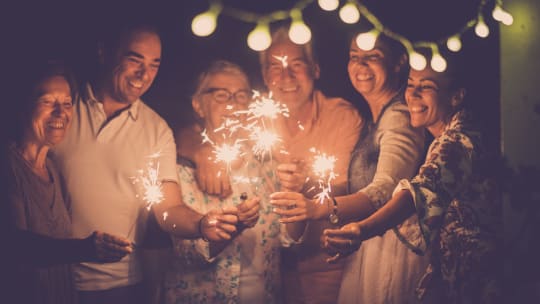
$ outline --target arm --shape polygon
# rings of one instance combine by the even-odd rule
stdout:
[[[206,193],[224,198],[232,194],[231,186],[227,175],[222,173],[227,171],[222,165],[214,163],[211,159],[214,157],[213,153],[213,149],[208,143],[202,144],[201,129],[197,124],[180,130],[177,135],[177,152],[178,156],[186,158],[192,161],[196,164],[196,179],[200,189]]]

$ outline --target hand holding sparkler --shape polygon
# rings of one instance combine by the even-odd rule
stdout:
[[[280,222],[285,223],[291,223],[315,219],[323,218],[326,212],[316,202],[305,197],[302,193],[296,192],[275,192],[270,195],[270,204],[274,206],[273,212],[274,212],[281,216]]]
[[[242,201],[237,207],[238,209],[238,222],[239,230],[247,228],[251,228],[255,226],[259,218],[260,203],[260,199],[256,197],[248,200],[247,193],[244,192],[240,197]]]
[[[297,192],[301,192],[306,182],[307,178],[306,166],[303,160],[298,160],[294,159],[291,161],[286,163],[282,163],[278,165],[276,170],[280,183],[282,191]]]
[[[326,260],[329,263],[334,263],[358,250],[363,240],[366,239],[365,234],[366,236],[365,230],[361,228],[360,222],[354,222],[347,224],[338,229],[325,229],[321,240],[322,244],[321,245],[322,247],[330,250],[336,254]]]
[[[232,194],[232,190],[228,175],[226,173],[226,168],[223,164],[210,161],[214,156],[214,149],[211,145],[203,144],[196,155],[194,160],[197,165],[195,172],[195,176],[200,190],[208,194],[217,196],[223,199],[231,195]]]
[[[235,207],[226,207],[220,210],[212,210],[205,214],[199,221],[199,232],[202,238],[208,241],[219,241],[230,240],[235,232],[237,231],[236,226],[238,222],[238,209]]]

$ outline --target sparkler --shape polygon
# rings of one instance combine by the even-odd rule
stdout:
[[[314,147],[310,148],[310,152],[315,153],[315,155],[312,167],[313,172],[318,178],[319,189],[322,191],[315,195],[315,198],[318,199],[320,204],[323,204],[325,198],[330,198],[329,194],[331,193],[331,182],[336,178],[337,174],[334,173],[334,168],[336,160],[335,156],[327,155],[318,151]]]
[[[142,199],[146,204],[147,209],[150,210],[151,206],[155,204],[160,203],[164,198],[162,191],[162,184],[159,178],[159,170],[160,164],[158,160],[160,156],[159,152],[153,154],[148,156],[149,160],[146,165],[146,169],[137,170],[137,176],[133,178],[133,183],[136,183],[142,186],[142,193],[143,191]]]

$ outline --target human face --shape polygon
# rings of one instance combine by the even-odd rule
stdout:
[[[319,67],[307,58],[303,48],[289,41],[275,43],[266,51],[266,59],[267,65],[263,75],[264,81],[268,88],[273,94],[275,100],[286,104],[292,112],[311,102],[314,88],[314,80],[319,78]]]
[[[386,95],[395,94],[394,82],[397,80],[397,74],[400,70],[399,61],[392,57],[392,53],[384,43],[378,40],[372,50],[366,51],[359,48],[356,43],[355,39],[353,39],[350,46],[348,68],[349,78],[354,88],[368,101],[386,97]]]
[[[137,100],[149,89],[155,78],[159,68],[161,59],[161,43],[159,38],[156,33],[145,31],[139,31],[132,33],[120,43],[112,64],[111,77],[109,83],[105,85],[107,95],[117,102],[126,104],[130,104]]]
[[[205,82],[205,86],[201,89],[201,93],[197,94],[192,101],[192,105],[197,114],[204,120],[205,128],[210,132],[220,126],[227,117],[236,118],[231,115],[236,111],[241,110],[246,110],[251,99],[251,95],[249,85],[247,79],[239,73],[226,72],[222,72],[207,76],[209,77]],[[221,101],[219,95],[231,93],[232,97],[226,102]],[[218,88],[220,92],[216,91]]]
[[[72,115],[72,98],[69,84],[63,76],[53,76],[42,81],[36,88],[36,98],[35,106],[32,113],[32,117],[30,134],[31,140],[41,145],[54,146],[62,141],[70,124]]]
[[[411,124],[415,127],[425,127],[436,137],[440,135],[444,129],[446,121],[452,110],[452,105],[457,103],[461,98],[457,91],[450,90],[450,81],[444,73],[435,72],[431,68],[427,67],[421,71],[411,69],[409,76],[405,95],[407,103],[411,116]]]

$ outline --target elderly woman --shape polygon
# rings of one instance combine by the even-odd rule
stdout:
[[[179,160],[178,172],[184,202],[197,211],[204,213],[221,208],[225,214],[237,215],[236,232],[231,240],[221,242],[206,241],[201,239],[189,240],[173,237],[175,257],[165,280],[166,303],[281,303],[280,278],[279,271],[280,247],[291,239],[281,238],[281,227],[278,216],[271,211],[271,207],[266,200],[273,187],[272,182],[267,180],[270,166],[256,160],[246,151],[237,164],[231,164],[231,171],[222,173],[231,176],[232,195],[224,199],[205,194],[196,183],[194,166],[184,159]],[[214,131],[222,124],[225,118],[238,119],[233,113],[240,110],[246,110],[251,99],[250,85],[247,76],[238,65],[220,60],[214,62],[200,75],[195,93],[192,98],[192,105],[201,122],[197,128],[199,133],[205,129],[209,139],[217,145],[223,143],[222,134]],[[236,176],[250,179],[249,183],[234,182]]]
[[[75,97],[75,88],[68,73],[61,64],[51,63],[36,68],[25,85],[27,89],[22,91],[18,123],[13,141],[7,149],[9,169],[8,177],[9,201],[6,207],[10,215],[8,232],[11,245],[8,249],[15,261],[12,265],[14,273],[11,283],[17,288],[17,303],[76,303],[76,295],[71,275],[71,263],[82,261],[110,262],[119,260],[132,251],[130,242],[123,238],[96,231],[85,239],[68,239],[71,235],[71,225],[69,207],[64,201],[58,173],[48,157],[49,149],[63,140],[66,131],[69,127],[72,114],[72,102]]]
[[[420,253],[431,252],[431,263],[418,286],[417,293],[420,298],[425,295],[425,302],[444,303],[491,303],[501,301],[497,278],[501,263],[497,258],[498,231],[500,224],[498,199],[494,195],[493,180],[485,174],[486,155],[482,148],[479,134],[472,126],[470,117],[462,108],[465,91],[452,67],[445,72],[435,72],[429,67],[421,71],[411,70],[406,91],[406,98],[413,126],[426,128],[435,138],[430,147],[424,163],[415,178],[401,180],[391,200],[382,208],[365,220],[351,223],[338,230],[325,230],[324,245],[339,251],[340,255],[347,255],[361,243],[397,225],[401,237],[410,248]],[[412,215],[419,220],[415,221],[406,220]]]
[[[351,220],[358,220],[368,216],[384,205],[400,179],[412,177],[420,162],[424,148],[423,132],[412,128],[403,95],[408,69],[406,53],[402,45],[380,34],[373,49],[367,50],[360,49],[353,37],[350,42],[348,72],[351,83],[367,102],[370,112],[356,145],[352,153],[348,171],[348,187],[349,195],[336,197],[319,204],[312,200],[308,200],[298,193],[273,193],[271,203],[279,207],[276,212],[285,217],[284,222],[329,218],[341,226]],[[400,242],[395,233],[391,231],[379,237],[364,243],[361,248],[348,259],[341,282],[338,303],[415,303],[414,290],[415,284],[427,266],[427,258],[416,255]],[[294,209],[284,208],[291,204],[296,205]]]

